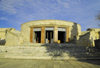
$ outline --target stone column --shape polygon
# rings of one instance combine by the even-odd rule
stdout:
[[[32,44],[33,40],[33,27],[30,27],[30,41]]]
[[[41,43],[45,43],[45,28],[44,25],[41,29]]]
[[[69,42],[69,27],[66,27],[66,42]]]
[[[54,35],[53,33],[54,37],[53,35],[54,39],[54,42],[57,43],[58,41],[58,27],[56,25],[54,28]]]

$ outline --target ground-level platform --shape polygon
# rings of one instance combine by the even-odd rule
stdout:
[[[81,61],[75,60],[30,60],[16,59],[0,59],[0,68],[100,68],[100,60],[79,60]]]
[[[82,59],[100,59],[100,51],[99,49],[91,48],[83,46],[78,46],[74,44],[46,44],[44,45],[38,45],[40,46],[36,45],[34,46],[30,45],[24,46],[26,45],[22,46],[0,46],[0,58],[8,58],[23,59],[47,59],[45,60],[50,59],[63,59],[61,60],[68,59],[75,59],[73,60]]]

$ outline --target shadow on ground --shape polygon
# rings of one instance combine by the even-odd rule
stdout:
[[[52,55],[52,58],[63,57],[67,57],[65,58],[70,57],[71,58],[72,57],[76,58],[78,61],[85,62],[89,63],[94,64],[100,65],[99,61],[98,63],[99,60],[98,60],[100,57],[100,50],[95,48],[83,46],[77,46],[74,44],[44,44],[46,45],[42,45],[46,47],[47,51],[47,54],[48,52],[51,57]]]

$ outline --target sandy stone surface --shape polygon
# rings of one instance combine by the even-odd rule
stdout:
[[[0,59],[0,68],[100,68],[100,60],[31,60],[17,59]]]

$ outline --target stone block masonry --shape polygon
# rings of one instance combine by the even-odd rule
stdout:
[[[100,59],[100,52],[96,52],[93,54],[89,54],[89,53],[86,49],[86,47],[82,46],[76,46],[72,44],[67,45],[63,44],[64,45],[58,45],[57,47],[57,44],[52,44],[51,46],[47,45],[37,46],[0,46],[0,58],[9,58],[24,59],[75,59],[73,60],[80,59]]]

